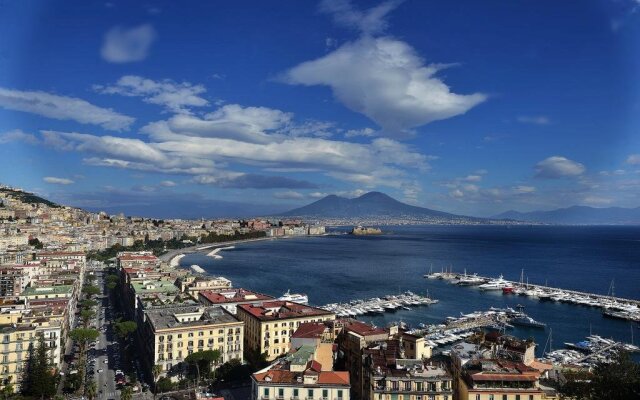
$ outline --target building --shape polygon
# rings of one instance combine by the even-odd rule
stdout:
[[[263,302],[259,305],[249,304],[241,304],[237,306],[237,317],[245,323],[245,349],[267,354],[267,360],[272,360],[288,352],[290,348],[290,338],[302,323],[327,321],[335,319],[335,314],[321,309],[296,303],[284,301]]]
[[[226,310],[220,307],[189,306],[185,307],[175,306],[145,310],[145,324],[143,329],[144,365],[150,373],[153,365],[160,365],[164,375],[172,375],[173,370],[179,368],[179,364],[190,354],[200,351],[218,349],[221,354],[221,364],[235,358],[243,361],[243,352],[244,324]]]
[[[222,277],[198,277],[190,275],[183,278],[178,281],[181,291],[186,292],[194,298],[197,299],[200,292],[205,291],[211,291],[213,292],[227,290],[231,289],[232,283],[229,279]]]
[[[330,362],[323,364],[317,360],[325,357],[319,354],[323,349],[331,351],[331,347],[302,346],[302,347],[266,368],[252,375],[252,399],[273,400],[295,399],[350,400],[350,386],[349,373],[345,371],[333,371]]]
[[[0,297],[10,297],[19,296],[26,287],[29,282],[29,279],[23,268],[2,267],[0,270]]]
[[[203,304],[210,306],[221,306],[233,314],[236,314],[236,307],[241,304],[251,304],[258,305],[275,299],[273,297],[239,288],[237,289],[229,289],[221,291],[217,291],[205,290],[198,293],[198,300]]]
[[[22,323],[0,326],[0,337],[2,345],[2,352],[0,355],[0,384],[10,381],[16,388],[20,388],[21,381],[24,371],[26,361],[29,355],[29,349],[33,346],[34,348],[38,346],[38,341],[40,336],[44,337],[46,347],[48,350],[52,367],[56,368],[60,367],[61,361],[61,327],[59,323],[46,321],[43,317],[31,324],[26,324]]]

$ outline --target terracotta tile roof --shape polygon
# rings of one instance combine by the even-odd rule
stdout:
[[[473,374],[469,377],[474,381],[525,381],[534,382],[538,379],[536,376],[525,374],[513,374],[493,373],[489,373],[484,372],[480,373]]]
[[[305,323],[301,324],[295,332],[291,336],[291,338],[321,338],[327,328],[326,324],[319,322],[314,322],[310,323]]]
[[[361,336],[380,335],[388,333],[385,329],[375,327],[366,323],[353,320],[346,324],[345,325],[345,330],[353,332]]]
[[[276,320],[298,318],[333,315],[333,313],[317,308],[287,301],[274,301],[270,302],[266,302],[261,305],[244,304],[238,305],[238,308],[248,313],[261,320]]]
[[[200,291],[200,295],[213,304],[217,304],[241,302],[246,302],[268,300],[273,300],[274,298],[270,296],[240,288],[236,289],[230,289],[219,292],[215,292],[208,290]]]
[[[253,374],[253,378],[259,382],[268,382],[274,384],[303,384],[297,381],[298,377],[302,377],[304,375],[299,372],[294,372],[286,370],[278,370],[272,369],[265,372]],[[317,385],[332,385],[349,386],[349,373],[346,371],[323,371],[318,374]]]

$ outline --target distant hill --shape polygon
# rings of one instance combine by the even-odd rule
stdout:
[[[558,224],[589,224],[602,225],[606,224],[623,225],[631,225],[640,224],[640,207],[636,208],[624,208],[618,207],[598,208],[586,206],[573,206],[571,207],[547,211],[520,212],[512,210],[493,216],[494,219],[512,219],[522,221]]]
[[[31,193],[19,190],[16,190],[5,187],[0,187],[0,193],[6,194],[10,197],[17,199],[24,203],[33,204],[44,204],[50,207],[60,207],[60,205]]]
[[[332,195],[327,196],[311,204],[285,212],[281,216],[289,216],[323,218],[373,218],[382,219],[386,217],[393,218],[402,218],[425,219],[456,220],[465,219],[479,221],[479,218],[467,217],[410,205],[398,201],[383,193],[377,192],[369,192],[359,197],[351,199]]]

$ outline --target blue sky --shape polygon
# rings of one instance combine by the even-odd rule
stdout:
[[[511,209],[524,211],[576,205],[633,207],[640,205],[640,79],[640,4],[637,0],[430,2],[413,0],[376,2],[331,0],[321,1],[146,2],[104,1],[0,1],[0,182],[33,190],[65,204],[145,215],[186,216],[264,213],[292,208],[333,193],[351,197],[374,189],[409,203],[457,213],[485,216]]]

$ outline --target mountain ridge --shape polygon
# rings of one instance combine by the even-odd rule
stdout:
[[[557,224],[582,224],[611,225],[623,225],[640,224],[640,207],[633,208],[613,207],[604,207],[600,208],[580,205],[569,206],[552,210],[539,210],[528,212],[522,212],[511,210],[492,216],[493,219],[510,219],[528,222],[533,222]]]

